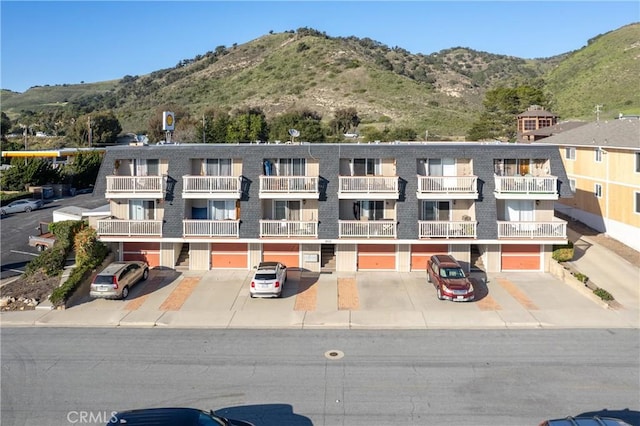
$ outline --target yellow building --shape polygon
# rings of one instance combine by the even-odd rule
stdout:
[[[640,118],[636,116],[630,117],[621,116],[617,119],[590,123],[538,141],[538,143],[559,145],[561,157],[574,195],[573,198],[558,199],[555,209],[635,249],[640,251]]]

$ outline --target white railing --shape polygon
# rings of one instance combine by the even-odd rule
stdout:
[[[418,175],[418,193],[477,193],[477,176],[422,176]]]
[[[183,236],[188,237],[239,237],[239,220],[209,220],[185,219],[183,222]]]
[[[553,176],[495,176],[495,193],[538,194],[557,194],[557,177]]]
[[[396,221],[351,221],[339,220],[339,238],[396,238]]]
[[[111,219],[97,220],[97,234],[104,236],[137,236],[141,235],[150,236],[148,235],[158,236],[162,236],[162,221],[154,220],[133,220]]]
[[[476,238],[477,232],[477,222],[465,221],[419,221],[419,238]]]
[[[319,178],[315,176],[260,176],[260,192],[289,193],[318,193],[318,188]]]
[[[260,237],[317,237],[318,233],[318,221],[297,221],[275,220],[260,220]]]
[[[188,175],[183,177],[183,193],[239,193],[241,189],[241,176],[202,176]]]
[[[165,180],[163,176],[107,176],[107,193],[149,193],[153,192],[162,193],[164,192],[164,184]]]
[[[339,192],[346,193],[389,193],[398,194],[398,177],[368,176],[339,176]]]
[[[556,220],[555,221],[541,222],[522,222],[498,221],[498,238],[528,238],[532,239],[537,238],[553,238],[566,239],[567,235],[566,231],[567,221]]]

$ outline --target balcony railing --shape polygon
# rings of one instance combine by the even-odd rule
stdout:
[[[422,176],[418,175],[418,194],[451,194],[455,195],[460,194],[477,194],[477,176]]]
[[[268,193],[280,195],[283,194],[299,194],[297,195],[312,194],[317,195],[319,190],[319,178],[316,176],[260,176],[260,194],[265,195]]]
[[[233,237],[237,238],[239,235],[239,220],[209,220],[185,219],[183,222],[183,233],[184,237]]]
[[[276,220],[260,220],[260,237],[317,237],[318,233],[318,221],[298,221]]]
[[[339,238],[396,238],[396,222],[384,220],[378,221],[353,221],[339,220]]]
[[[112,219],[97,220],[97,233],[101,236],[162,236],[162,221],[156,220],[134,220]]]
[[[155,196],[163,196],[165,189],[165,178],[162,176],[107,176],[106,198],[114,198],[114,196],[129,196],[137,194],[155,194]]]
[[[551,238],[566,239],[567,235],[566,231],[567,221],[555,220],[554,221],[542,222],[522,222],[498,221],[498,238],[526,238],[530,239],[541,238]]]
[[[476,238],[477,234],[477,222],[465,221],[419,221],[419,238]]]
[[[202,176],[188,175],[183,177],[183,196],[186,198],[198,198],[200,195],[206,197],[212,195],[219,194],[227,196],[237,196],[239,199],[241,192],[241,176]]]
[[[541,195],[553,195],[557,199],[557,177],[553,176],[495,176],[495,190],[496,194],[512,195],[517,194],[534,195],[537,199]]]
[[[388,198],[398,198],[398,182],[399,180],[397,176],[339,176],[339,194],[346,195],[350,194],[358,196],[382,195]]]

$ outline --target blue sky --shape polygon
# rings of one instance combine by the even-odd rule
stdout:
[[[22,92],[35,85],[73,84],[118,79],[126,75],[142,75],[161,69],[175,66],[180,60],[192,58],[222,45],[229,47],[235,43],[242,44],[273,31],[280,32],[305,27],[316,29],[330,36],[346,36],[367,37],[391,47],[397,46],[414,53],[430,54],[447,48],[460,46],[482,51],[525,58],[547,57],[579,49],[591,38],[640,20],[640,4],[637,0],[617,1],[441,1],[319,1],[256,1],[195,1],[191,2],[155,1],[42,1],[36,2],[1,0],[0,5],[1,27],[0,88]]]

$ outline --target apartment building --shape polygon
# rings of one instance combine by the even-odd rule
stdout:
[[[468,269],[480,262],[487,271],[518,270],[547,271],[553,245],[566,243],[566,222],[554,218],[554,203],[561,197],[572,196],[558,147],[537,144],[398,142],[385,144],[186,144],[158,146],[124,146],[107,148],[93,194],[104,198],[110,206],[105,216],[91,219],[102,241],[111,244],[119,259],[144,259],[153,266],[173,268],[181,264],[193,271],[220,268],[251,269],[261,261],[278,260],[289,266],[314,271],[332,270],[343,271],[369,270],[406,271],[424,270],[431,253],[451,253]]]
[[[557,210],[635,249],[640,251],[640,120],[638,116],[622,117],[612,120],[603,120],[586,124],[540,140],[539,144],[552,145],[558,147],[572,190],[575,194],[574,198],[558,200],[556,206]]]

